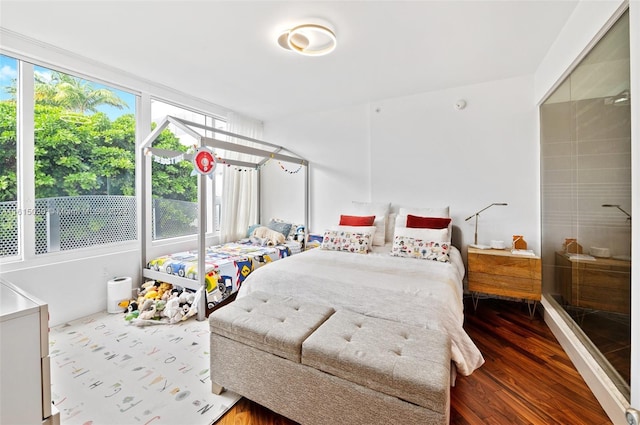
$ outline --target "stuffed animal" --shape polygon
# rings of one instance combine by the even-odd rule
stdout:
[[[171,284],[163,282],[161,282],[159,286],[158,286],[156,299],[168,299],[172,286]],[[167,297],[164,297],[164,294],[167,294]]]
[[[185,303],[190,305],[193,304],[195,298],[195,294],[186,290],[182,290],[184,291],[179,295],[178,299],[179,297],[180,304],[185,304]]]
[[[138,307],[138,318],[143,319],[150,319],[154,317],[156,313],[156,304],[154,300],[150,299],[144,299],[143,297],[143,301]]]
[[[130,301],[127,307],[127,312],[130,313],[134,311],[138,311],[138,303],[134,301]]]
[[[139,314],[139,310],[135,310],[130,312],[126,315],[125,316],[125,320],[127,321],[131,321],[134,319],[138,318]]]
[[[305,231],[305,226],[303,225],[297,225],[295,233],[293,237],[293,240],[300,242],[302,244],[302,248],[304,251],[305,246],[304,246],[306,238]]]
[[[265,226],[261,226],[254,229],[252,236],[258,238],[267,240],[267,245],[271,246],[285,243],[285,238],[283,234],[277,231],[271,229]]]
[[[156,307],[155,303],[153,303],[150,309],[143,311],[139,313],[138,318],[144,320],[149,320],[154,318],[156,313]]]
[[[179,322],[182,318],[184,314],[182,309],[180,307],[180,301],[178,297],[174,297],[168,300],[163,311],[163,316],[167,317],[172,325],[173,324]]]

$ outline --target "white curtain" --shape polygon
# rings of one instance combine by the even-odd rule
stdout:
[[[228,166],[220,164],[223,168],[223,186],[221,204],[221,243],[235,241],[245,237],[248,227],[252,224],[257,223],[258,201],[258,185],[257,170],[250,169],[241,172],[234,165]],[[263,131],[263,126],[261,122],[231,112],[228,118],[228,131],[237,134],[261,140]],[[250,155],[226,151],[223,156],[224,158],[255,162],[257,157]],[[245,141],[241,139],[231,139],[230,142],[238,143],[264,149],[264,146]]]

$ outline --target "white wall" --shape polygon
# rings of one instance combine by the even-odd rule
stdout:
[[[313,114],[294,116],[282,121],[265,123],[265,140],[287,147],[295,147],[295,152],[310,161],[310,199],[311,221],[308,226],[311,232],[321,232],[329,226],[337,224],[341,210],[345,209],[353,200],[368,200],[370,196],[370,153],[368,105],[357,105],[349,107]],[[302,201],[303,191],[290,192],[294,200],[283,204],[278,202],[283,189],[283,185],[273,185],[263,192],[263,207],[262,216],[268,220],[272,217],[288,216],[289,202],[300,205]],[[281,173],[281,181],[289,177],[286,173]],[[298,217],[291,217],[292,221]]]
[[[494,202],[508,202],[508,207],[493,207],[479,217],[479,243],[494,239],[511,240],[513,234],[523,234],[533,250],[539,250],[538,144],[535,128],[536,109],[533,103],[533,77],[516,78],[392,99],[311,115],[290,117],[282,121],[265,123],[265,137],[286,146],[295,146],[300,154],[311,160],[312,231],[321,232],[328,226],[333,225],[352,200],[388,201],[394,204],[418,207],[448,205],[462,238],[463,246],[474,241],[474,220],[463,222],[466,217]],[[465,98],[469,106],[459,111],[454,109],[454,101]]]
[[[58,255],[59,260],[55,260],[56,255],[48,258],[55,263],[30,264],[26,267],[14,264],[11,271],[6,271],[7,266],[3,267],[2,277],[31,294],[48,303],[50,318],[49,325],[53,326],[107,309],[107,282],[115,276],[128,276],[133,278],[133,288],[139,287],[140,261],[140,250],[130,250],[124,249],[116,253],[103,254],[89,257],[75,259],[67,255]]]
[[[376,102],[371,105],[372,195],[374,201],[389,200],[400,205],[430,206],[449,205],[454,226],[460,228],[462,246],[474,242],[474,218],[465,223],[465,218],[493,202],[507,202],[508,207],[495,206],[481,214],[478,219],[478,242],[488,244],[493,238],[510,242],[514,234],[523,235],[531,248],[539,252],[538,147],[535,130],[536,111],[532,103],[532,76],[527,76]],[[454,104],[459,98],[467,101],[467,107],[461,110],[454,109]]]

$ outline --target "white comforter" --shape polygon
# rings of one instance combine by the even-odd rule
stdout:
[[[255,290],[294,297],[304,301],[327,304],[336,308],[344,308],[366,315],[443,331],[452,338],[452,358],[459,374],[468,375],[484,363],[483,357],[463,328],[462,280],[464,275],[464,267],[459,251],[452,247],[450,254],[451,264],[410,258],[391,257],[386,249],[379,253],[362,254],[314,249],[278,261],[256,270],[247,277],[237,295],[243,297]]]

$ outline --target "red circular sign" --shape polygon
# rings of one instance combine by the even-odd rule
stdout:
[[[195,152],[193,160],[194,166],[197,172],[201,174],[206,175],[210,174],[214,171],[216,164],[214,157],[211,151],[208,148],[202,147]]]

